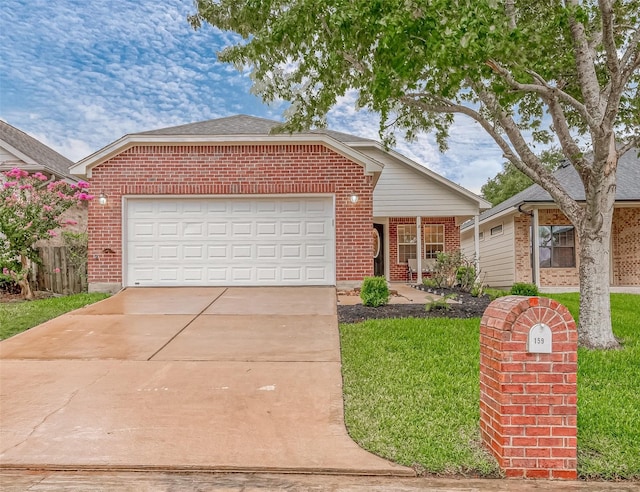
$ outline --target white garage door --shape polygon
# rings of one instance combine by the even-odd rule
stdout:
[[[232,285],[335,285],[335,247],[332,197],[261,198],[247,197],[243,198],[196,198],[128,199],[126,213],[126,286]]]

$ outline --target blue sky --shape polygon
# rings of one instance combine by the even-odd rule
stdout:
[[[192,0],[137,1],[113,0],[34,0],[30,1],[4,0],[0,3],[0,118],[28,133],[72,160],[77,161],[126,134],[242,113],[281,120],[286,103],[268,106],[250,93],[251,82],[247,73],[240,73],[232,66],[217,62],[214,52],[234,42],[233,36],[208,26],[198,31],[192,29],[185,18],[194,11]],[[477,193],[483,183],[498,172],[504,159],[496,146],[472,120],[460,118],[453,126],[447,154],[440,154],[431,135],[423,135],[416,142],[408,143],[398,138],[397,150],[455,182]],[[355,95],[349,94],[340,100],[328,118],[329,128],[377,140],[378,128],[376,118],[354,110]]]

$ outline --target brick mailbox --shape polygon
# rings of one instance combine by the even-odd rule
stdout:
[[[554,300],[535,297],[508,296],[494,300],[483,314],[480,329],[480,423],[482,440],[494,455],[508,478],[577,479],[577,335],[576,324],[568,310]]]

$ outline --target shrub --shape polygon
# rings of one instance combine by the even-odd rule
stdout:
[[[471,292],[475,285],[478,277],[475,267],[469,262],[467,262],[463,257],[463,265],[459,267],[456,272],[456,280],[461,290],[467,292]]]
[[[438,283],[435,279],[428,277],[424,277],[422,280],[424,286],[431,289],[438,288]]]
[[[450,299],[455,300],[457,296],[453,293],[442,297],[443,298],[432,300],[426,303],[425,308],[426,311],[429,312],[433,310],[444,310],[448,311],[451,310],[451,305],[446,301]]]
[[[389,299],[389,290],[386,279],[380,276],[378,277],[365,277],[363,283],[360,294],[360,296],[365,306],[374,307],[382,306],[387,304]]]
[[[537,286],[535,284],[527,283],[514,283],[511,288],[510,293],[511,295],[532,296],[536,296],[539,294]]]
[[[485,294],[489,296],[490,300],[494,300],[500,297],[502,297],[506,296],[510,294],[509,291],[497,289],[490,288],[486,288],[484,291]]]
[[[456,273],[458,269],[462,264],[462,255],[460,251],[455,251],[450,253],[438,252],[435,266],[435,270],[432,276],[438,287],[450,288],[453,287],[456,282]]]

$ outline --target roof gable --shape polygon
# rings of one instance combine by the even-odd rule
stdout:
[[[63,178],[76,179],[70,173],[69,169],[73,162],[24,132],[1,120],[0,121],[0,145],[12,154],[24,162],[30,170],[42,170],[54,175],[59,178]],[[0,162],[0,170],[4,167]],[[12,167],[14,163],[8,166]]]
[[[316,130],[305,133],[283,133],[273,132],[282,124],[279,122],[246,115],[238,115],[229,117],[154,130],[125,136],[75,164],[71,169],[72,174],[90,177],[92,168],[135,145],[167,145],[186,144],[190,145],[233,144],[299,144],[320,143],[364,167],[365,173],[378,177],[382,170],[382,164],[350,147],[346,141],[366,141],[368,140],[329,130]]]

